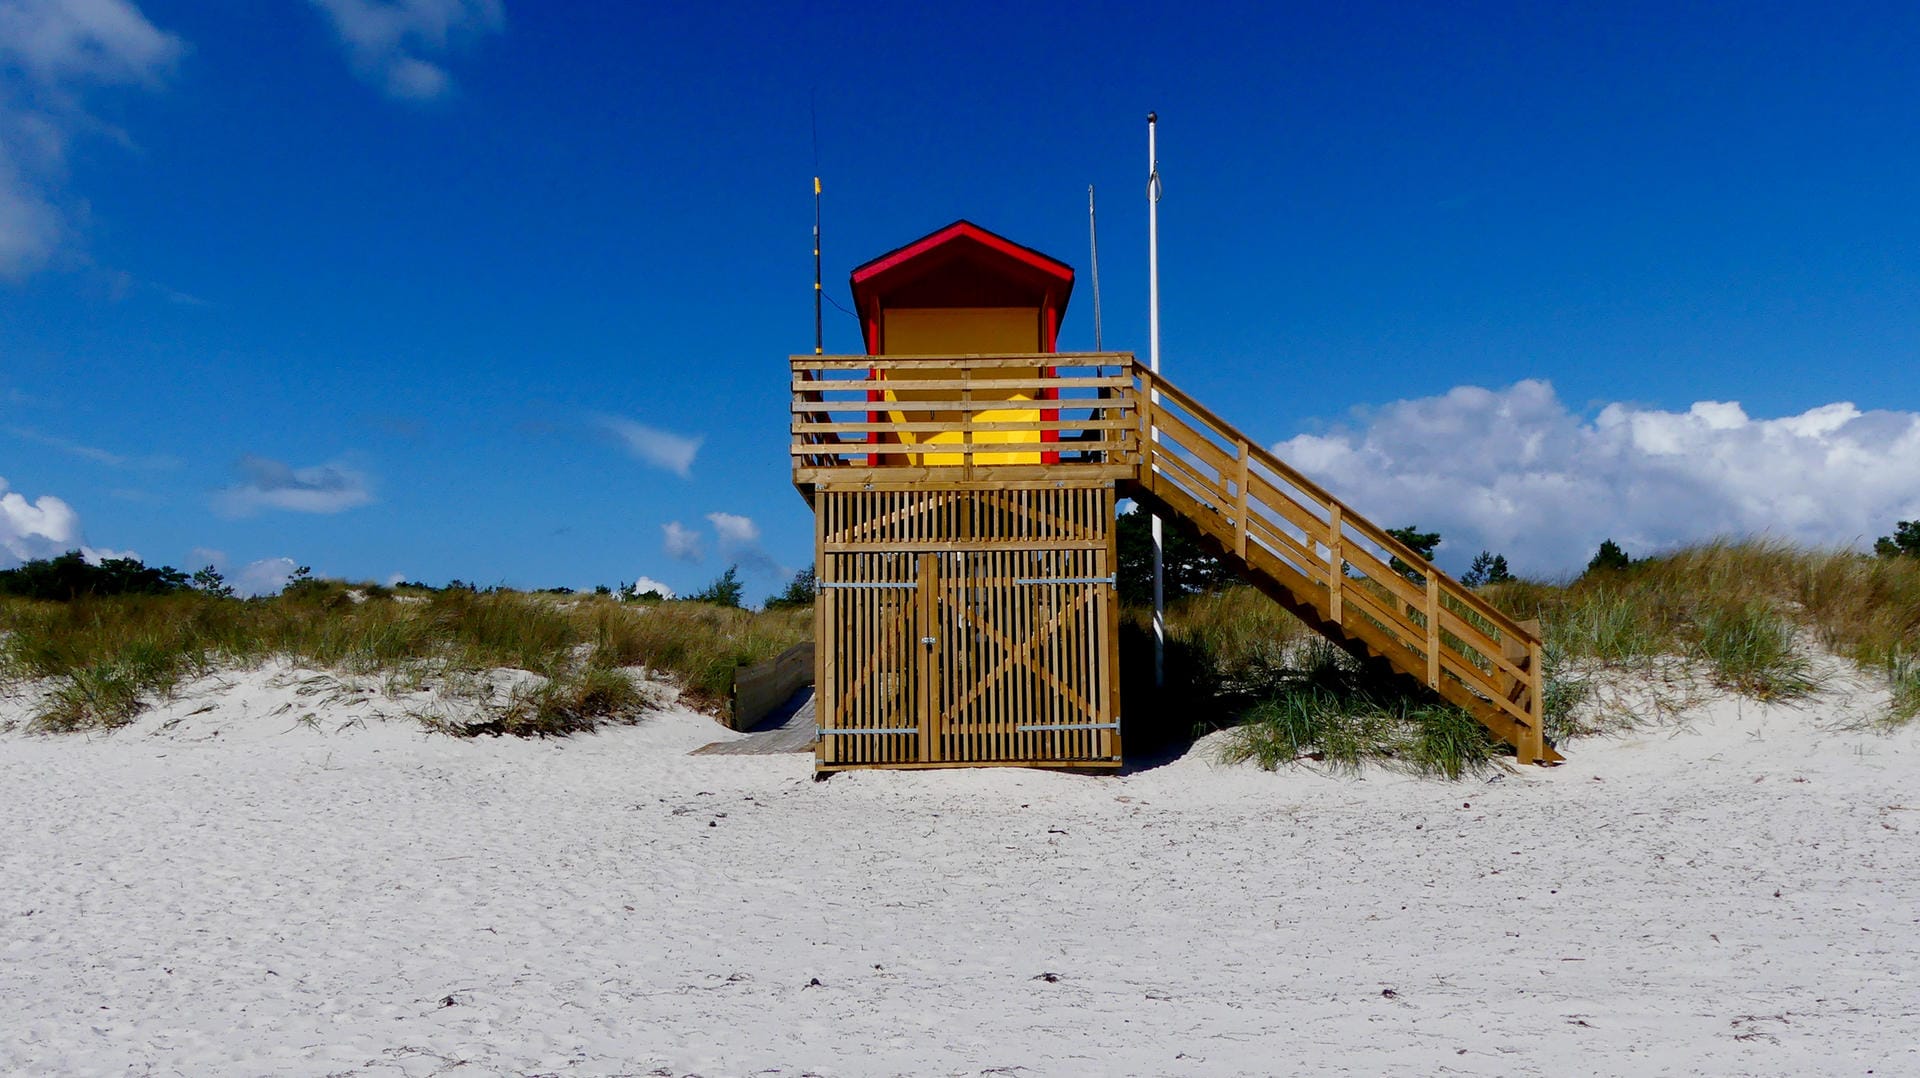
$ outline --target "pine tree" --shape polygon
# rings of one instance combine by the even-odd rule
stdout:
[[[1920,520],[1898,521],[1893,536],[1882,536],[1876,540],[1874,548],[1876,554],[1882,557],[1909,557],[1920,558]]]
[[[1494,562],[1494,554],[1483,549],[1473,560],[1468,570],[1461,578],[1461,582],[1469,587],[1477,588],[1488,583]]]
[[[1515,579],[1510,571],[1506,560],[1503,554],[1495,554],[1488,570],[1486,580],[1486,584],[1499,584],[1510,583]]]
[[[704,588],[687,597],[688,601],[707,603],[720,606],[736,608],[742,608],[743,588],[737,577],[737,566],[729,566],[722,575]]]
[[[763,608],[770,610],[786,608],[797,608],[811,605],[815,602],[817,589],[815,568],[809,567],[798,572],[782,592],[767,599]]]
[[[1609,538],[1601,543],[1596,553],[1587,566],[1587,573],[1620,571],[1631,567],[1633,559],[1613,540]]]
[[[1439,532],[1420,532],[1417,525],[1409,525],[1404,527],[1387,529],[1388,534],[1409,548],[1422,559],[1430,562],[1438,545],[1443,541]],[[1395,555],[1390,557],[1389,565],[1392,570],[1416,582],[1424,582],[1424,575],[1413,566]]]

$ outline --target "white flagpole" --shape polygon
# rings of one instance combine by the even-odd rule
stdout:
[[[1156,130],[1157,114],[1150,112],[1147,118],[1150,168],[1147,193],[1149,201],[1150,370],[1157,375],[1160,369],[1160,349],[1157,206],[1162,191],[1157,169]],[[1152,579],[1154,654],[1154,676],[1156,688],[1165,685],[1165,639],[1163,520],[1156,512],[1151,519],[1152,551]],[[1153,394],[1153,403],[1158,404],[1157,388]],[[1152,435],[1158,441],[1157,429]]]

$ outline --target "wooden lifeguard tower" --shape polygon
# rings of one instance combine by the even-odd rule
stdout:
[[[1559,760],[1542,736],[1540,640],[1124,353],[1059,353],[1055,345],[1074,276],[1070,266],[961,220],[856,268],[851,284],[868,356],[791,356],[793,482],[816,512],[817,770],[995,765],[1104,768],[1122,763],[1114,517],[1118,498],[1130,498],[1185,524],[1252,583],[1344,649],[1418,679],[1473,714],[1527,763]],[[1407,576],[1389,568],[1395,556],[1415,569]]]

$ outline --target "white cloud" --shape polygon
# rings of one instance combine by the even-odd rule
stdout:
[[[195,546],[188,551],[189,569],[196,569],[207,566],[211,566],[218,571],[224,571],[228,557],[226,552],[216,549],[199,546]]]
[[[97,566],[108,560],[126,559],[145,563],[137,550],[115,550],[104,548],[95,548],[84,545],[78,548],[82,558],[87,564]]]
[[[758,541],[760,534],[757,524],[749,517],[723,512],[708,513],[706,518],[713,526],[723,546],[730,544],[751,544]]]
[[[95,119],[84,106],[85,92],[98,86],[158,87],[186,49],[182,40],[157,28],[128,0],[5,0],[0,3],[0,73],[16,73],[0,84],[0,278],[21,279],[43,267],[67,237],[64,186],[68,144],[77,133],[101,133],[125,143],[126,136]]]
[[[439,56],[455,45],[503,30],[504,9],[500,0],[310,0],[328,16],[357,73],[391,97],[408,100],[431,100],[451,90],[451,79],[444,67],[426,56]]]
[[[757,524],[749,517],[725,512],[713,512],[705,516],[716,532],[720,553],[750,572],[771,576],[791,575],[789,571],[778,563],[760,544],[761,533]]]
[[[650,465],[687,478],[696,455],[704,440],[701,436],[688,436],[662,430],[630,420],[612,416],[596,416],[595,421],[606,431],[615,437],[632,456]]]
[[[329,464],[295,469],[279,461],[250,455],[242,458],[238,465],[245,478],[243,482],[220,491],[215,499],[215,507],[231,516],[249,515],[265,508],[328,515],[370,503],[373,499],[367,477],[362,473],[339,464]]]
[[[0,6],[0,52],[41,84],[51,85],[80,80],[107,83],[155,83],[185,50],[180,39],[158,29],[128,0],[12,0]]]
[[[662,526],[663,538],[663,549],[667,556],[681,561],[696,562],[704,557],[704,540],[697,530],[685,526],[678,521],[672,521]]]
[[[0,549],[9,561],[17,562],[57,555],[80,546],[80,517],[64,500],[51,495],[42,495],[31,501],[19,493],[10,491],[4,478],[0,478]]]
[[[1355,425],[1289,439],[1273,447],[1277,455],[1384,527],[1413,523],[1443,533],[1442,562],[1461,565],[1481,548],[1505,552],[1517,571],[1548,575],[1579,569],[1605,537],[1638,554],[1712,537],[1762,535],[1808,543],[1856,545],[1888,530],[1895,520],[1920,516],[1920,413],[1860,410],[1851,403],[1833,403],[1781,418],[1753,419],[1736,402],[1698,402],[1683,413],[1612,403],[1588,420],[1566,409],[1548,382],[1528,380],[1499,391],[1465,385],[1440,396],[1398,402],[1358,415]]]
[[[673,589],[666,585],[649,577],[642,575],[631,586],[630,595],[639,596],[654,592],[667,599],[671,599],[676,597]]]
[[[283,590],[298,566],[293,559],[284,556],[257,560],[248,564],[237,573],[230,583],[242,597],[250,597],[276,594]]]

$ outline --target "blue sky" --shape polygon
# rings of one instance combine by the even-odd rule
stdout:
[[[811,175],[825,178],[825,275],[841,301],[852,265],[964,216],[1081,269],[1062,347],[1092,347],[1084,197],[1098,185],[1106,345],[1145,352],[1145,112],[1161,115],[1163,336],[1168,375],[1386,524],[1417,522],[1444,532],[1443,566],[1491,545],[1532,573],[1565,572],[1609,534],[1643,550],[1726,532],[1853,544],[1920,512],[1920,122],[1920,17],[1910,5],[1788,6],[1354,5],[1140,8],[962,5],[933,10],[428,0],[202,3],[0,0],[0,562],[76,546],[269,579],[294,562],[326,575],[578,587],[646,577],[686,590],[740,561],[757,596],[810,557],[810,516],[787,480],[784,356],[811,348]],[[858,350],[852,318],[828,309],[828,350]]]

